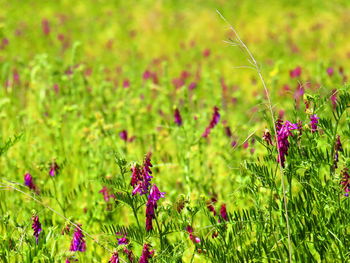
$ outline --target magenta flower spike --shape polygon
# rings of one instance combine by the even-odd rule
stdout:
[[[209,135],[211,131],[211,129],[213,129],[218,123],[220,119],[219,108],[215,106],[213,109],[213,115],[209,125],[207,127],[202,135],[202,137],[207,138]]]
[[[120,262],[119,259],[119,255],[117,251],[115,251],[112,255],[112,256],[109,261],[111,263],[119,263]]]
[[[33,181],[33,179],[30,173],[26,173],[24,176],[24,183],[27,187],[28,185],[28,188],[36,192],[37,194],[38,192],[37,188]]]
[[[36,243],[38,244],[39,235],[42,230],[41,225],[41,223],[39,221],[39,217],[36,215],[35,214],[32,218],[32,228],[34,232],[33,235],[36,239]]]
[[[179,110],[176,108],[174,112],[174,122],[179,126],[183,125],[182,124],[182,118]]]
[[[84,235],[82,232],[81,225],[78,225],[78,227],[76,227],[73,237],[70,248],[70,251],[77,251],[84,252],[86,249],[86,243],[84,239]]]
[[[154,250],[150,251],[150,245],[148,244],[144,244],[141,257],[140,258],[139,263],[149,263],[149,259],[151,259],[154,253]]]
[[[312,115],[311,114],[310,118],[311,132],[313,133],[317,131],[317,126],[319,118],[316,114]]]
[[[302,72],[302,70],[300,66],[299,66],[294,69],[290,71],[290,77],[292,78],[296,78],[300,77],[300,76]]]
[[[220,209],[220,214],[222,218],[226,221],[229,221],[226,208],[226,204],[222,204],[221,208]]]
[[[152,222],[155,217],[155,211],[157,208],[157,202],[160,198],[164,198],[165,194],[164,192],[160,192],[156,185],[154,184],[151,189],[148,198],[146,206],[146,231],[149,231],[153,229],[153,227]]]
[[[285,156],[289,155],[288,154],[289,142],[287,137],[292,136],[291,130],[295,130],[300,128],[298,124],[294,124],[288,121],[286,121],[283,125],[283,121],[279,120],[278,119],[276,123],[277,139],[277,146],[279,151],[278,162],[284,167],[285,160]]]
[[[350,176],[348,172],[348,168],[344,168],[342,171],[342,175],[341,184],[343,189],[345,193],[344,192],[344,196],[348,197],[349,196],[350,188]]]

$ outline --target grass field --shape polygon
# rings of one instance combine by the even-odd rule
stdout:
[[[0,262],[9,262],[174,262],[348,262],[350,255],[349,227],[350,155],[348,145],[350,134],[350,95],[348,81],[350,54],[350,2],[345,0],[331,1],[259,1],[193,0],[91,1],[0,1],[0,220]]]

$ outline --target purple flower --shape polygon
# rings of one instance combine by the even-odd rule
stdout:
[[[186,230],[189,234],[189,237],[191,241],[195,243],[199,243],[201,242],[200,238],[199,238],[195,235],[193,233],[194,231],[192,227],[191,226],[187,226],[186,229]]]
[[[56,162],[54,160],[50,166],[50,168],[49,175],[53,177],[54,176],[58,175],[60,168]]]
[[[47,19],[43,19],[42,22],[42,28],[43,32],[45,35],[49,35],[50,31],[50,27],[49,22]]]
[[[128,141],[128,134],[126,130],[122,130],[119,134],[120,138],[125,141]]]
[[[344,191],[345,191],[344,196],[348,197],[349,196],[350,188],[350,177],[348,173],[348,168],[344,168],[342,171],[342,177],[341,181],[340,185],[341,184]]]
[[[143,74],[143,79],[146,80],[152,77],[152,72],[148,70],[146,70]]]
[[[125,245],[129,244],[129,240],[127,239],[127,235],[120,232],[117,232],[116,235],[118,236],[122,236],[121,238],[117,238],[118,242],[118,245]]]
[[[202,137],[207,138],[210,133],[211,129],[213,129],[218,123],[220,119],[219,108],[215,107],[214,106],[214,111],[211,122],[210,123],[202,135]]]
[[[179,126],[183,125],[182,124],[182,118],[179,110],[176,108],[174,112],[174,122]]]
[[[133,263],[135,259],[134,255],[131,249],[130,251],[128,248],[124,247],[123,250],[123,254],[124,252],[127,256],[130,263]]]
[[[42,231],[41,224],[39,221],[39,219],[37,215],[34,215],[32,218],[32,228],[34,232],[33,235],[36,239],[36,243],[38,244],[38,240],[40,232]]]
[[[155,217],[155,211],[157,208],[157,202],[160,198],[164,198],[165,193],[164,192],[160,192],[156,185],[154,183],[149,194],[146,206],[146,231],[149,231],[153,229],[152,221]]]
[[[285,160],[285,156],[288,155],[288,150],[289,146],[288,137],[292,135],[291,130],[299,129],[299,125],[298,124],[294,124],[288,121],[286,121],[283,125],[283,121],[279,120],[278,119],[276,123],[277,139],[277,146],[279,151],[278,162],[284,167]]]
[[[327,72],[328,76],[330,76],[331,77],[334,73],[334,69],[332,67],[328,67],[330,68],[327,68]]]
[[[319,117],[315,114],[314,114],[310,116],[311,132],[313,133],[317,131],[317,126]]]
[[[84,235],[82,232],[81,225],[77,225],[79,226],[75,228],[75,230],[71,244],[70,249],[70,251],[79,251],[84,252],[86,249],[86,244],[84,239]]]
[[[229,221],[226,208],[226,204],[222,204],[220,210],[220,214],[222,218],[226,221]]]
[[[33,179],[31,175],[32,174],[26,173],[24,176],[24,184],[30,188],[28,189],[35,190],[33,191],[37,192],[37,188],[33,181]]]
[[[231,138],[232,136],[232,132],[229,126],[226,126],[225,129],[225,133],[227,137]]]
[[[299,66],[294,69],[290,71],[290,77],[292,78],[296,78],[300,76],[302,71],[301,67]]]
[[[111,263],[119,263],[120,261],[119,260],[119,256],[117,251],[115,251],[112,255],[112,256],[109,261]]]
[[[154,253],[154,250],[150,251],[150,245],[148,244],[144,244],[141,257],[140,258],[139,263],[149,263],[149,259],[151,259]]]
[[[270,133],[268,129],[265,129],[263,136],[263,138],[267,144],[268,145],[273,145],[272,138]]]
[[[109,191],[107,187],[105,185],[99,192],[100,194],[101,192],[103,196],[105,201],[108,202],[109,202],[110,198],[114,198],[115,200],[115,195],[109,193]]]
[[[197,85],[196,82],[191,82],[189,86],[188,87],[188,88],[190,91],[196,88]]]
[[[334,165],[333,163],[334,168],[338,168],[338,165],[337,164],[339,160],[339,151],[341,152],[343,151],[342,144],[340,140],[340,136],[338,134],[336,140],[334,147]]]
[[[123,82],[123,88],[129,88],[130,86],[130,81],[127,79],[126,78]]]
[[[150,167],[152,167],[151,161],[150,159],[151,153],[148,153],[145,158],[144,160],[143,167],[134,166],[131,168],[132,174],[131,178],[131,183],[130,183],[134,188],[132,192],[134,196],[137,192],[141,195],[148,193],[150,185],[150,180],[151,182],[152,176],[149,174],[152,174]]]
[[[333,91],[332,89],[332,94],[330,98],[333,108],[334,109],[336,108],[337,102],[337,91],[335,88]]]

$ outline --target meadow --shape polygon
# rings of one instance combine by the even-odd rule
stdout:
[[[350,153],[348,145],[350,134],[350,93],[348,81],[350,54],[350,2],[346,0],[329,1],[313,0],[306,1],[152,0],[132,1],[104,0],[68,1],[0,0],[0,159],[0,262],[180,262],[189,263],[212,262],[348,262],[350,258],[350,202]]]

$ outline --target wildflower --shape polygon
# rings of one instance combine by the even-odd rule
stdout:
[[[24,184],[30,188],[28,189],[35,190],[33,191],[38,192],[37,189],[36,185],[34,184],[33,179],[30,173],[26,173],[24,176]]]
[[[125,247],[123,249],[123,253],[127,255],[125,256],[127,256],[130,263],[133,263],[135,259],[134,255],[132,251],[133,250],[130,250]]]
[[[267,144],[268,145],[273,145],[272,138],[270,133],[268,129],[265,129],[263,136],[263,138]]]
[[[337,164],[339,160],[339,151],[341,152],[343,151],[342,144],[340,140],[340,136],[338,135],[337,134],[336,142],[334,146],[334,168],[338,168]]]
[[[146,70],[143,74],[143,79],[146,80],[152,77],[152,72],[148,70]]]
[[[191,226],[187,226],[186,229],[186,230],[189,234],[189,236],[190,240],[194,242],[195,243],[199,243],[201,242],[200,238],[199,238],[193,234],[194,231],[192,227]]]
[[[311,132],[313,133],[317,131],[317,126],[319,117],[315,114],[314,114],[310,116]]]
[[[128,139],[128,134],[126,130],[124,130],[120,132],[119,135],[122,140],[127,141]]]
[[[154,184],[151,189],[148,198],[146,206],[146,231],[149,231],[153,229],[152,221],[155,217],[155,211],[157,208],[157,202],[160,198],[164,198],[165,193],[164,192],[160,192],[156,185]]]
[[[70,249],[70,251],[79,251],[84,252],[86,249],[86,244],[84,239],[84,235],[82,232],[81,225],[78,225],[75,230],[71,244]]]
[[[129,244],[129,240],[127,239],[127,235],[120,232],[117,232],[116,235],[118,236],[122,236],[121,238],[117,238],[118,242],[118,245],[125,245]]]
[[[56,162],[54,160],[50,166],[50,168],[49,175],[52,176],[58,175],[60,168]]]
[[[141,257],[140,258],[139,263],[148,263],[149,261],[149,259],[151,259],[154,253],[154,250],[150,251],[150,245],[148,244],[144,244]]]
[[[207,201],[207,207],[210,212],[212,212],[215,217],[216,215],[216,211],[214,205],[217,201],[217,196],[218,195],[214,194],[213,195],[209,201]]]
[[[129,88],[130,86],[130,81],[127,79],[126,78],[123,82],[123,88]]]
[[[289,72],[290,73],[290,77],[293,78],[295,78],[300,77],[302,70],[300,66],[297,67]]]
[[[208,127],[207,127],[202,135],[202,137],[207,138],[210,133],[211,129],[213,129],[218,123],[220,119],[219,108],[215,107],[214,107],[214,111],[211,122],[210,123]]]
[[[45,35],[49,35],[50,31],[50,27],[49,22],[47,19],[43,19],[42,22],[42,28],[43,32]]]
[[[331,77],[334,73],[334,69],[332,67],[328,67],[330,68],[327,68],[327,72],[328,76],[330,76]]]
[[[197,85],[196,82],[193,82],[189,84],[188,88],[190,91],[196,88]]]
[[[185,83],[183,79],[181,78],[174,78],[172,81],[173,84],[176,89],[178,89],[182,87]]]
[[[115,251],[112,255],[112,256],[109,261],[111,263],[119,263],[120,261],[119,260],[119,256],[117,251]]]
[[[278,160],[279,163],[284,167],[285,160],[285,156],[288,155],[288,150],[289,146],[288,137],[292,135],[291,130],[294,130],[299,128],[297,124],[294,124],[288,121],[286,121],[283,125],[283,121],[279,119],[276,123],[277,139],[277,145],[279,153]]]
[[[150,182],[153,177],[149,174],[152,174],[150,167],[152,167],[151,161],[150,159],[151,153],[148,153],[145,158],[144,160],[143,167],[134,166],[131,168],[132,172],[132,176],[131,183],[130,183],[134,188],[132,192],[134,196],[137,192],[141,195],[148,193],[150,185]]]
[[[108,189],[105,185],[99,192],[100,193],[103,195],[105,201],[108,202],[109,202],[110,198],[114,198],[115,200],[115,195],[111,194],[109,194],[109,190]]]
[[[225,133],[227,137],[231,138],[232,136],[232,132],[229,126],[226,126],[225,129]]]
[[[220,210],[220,214],[222,218],[226,221],[229,221],[226,208],[226,204],[222,204]]]
[[[32,228],[34,232],[33,235],[36,239],[36,243],[38,244],[38,240],[40,232],[42,231],[41,224],[39,221],[39,217],[36,215],[35,214],[32,218]]]
[[[349,196],[350,188],[350,175],[348,173],[348,168],[344,168],[342,171],[342,175],[341,184],[343,188],[344,192],[345,190],[344,196],[348,197]]]
[[[335,88],[333,91],[332,89],[332,94],[330,98],[333,108],[334,109],[336,108],[337,102],[337,91]]]
[[[206,49],[204,50],[203,50],[202,54],[205,58],[206,57],[210,56],[211,52],[210,49]]]
[[[174,122],[179,126],[183,125],[182,124],[182,118],[179,110],[176,108],[174,112]]]

